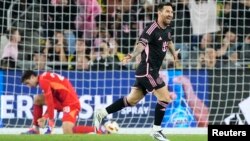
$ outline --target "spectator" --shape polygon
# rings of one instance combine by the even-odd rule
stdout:
[[[250,58],[250,34],[248,34],[245,38],[245,39],[241,47],[240,54],[240,62],[245,63],[247,65],[249,65],[250,63],[249,64]]]
[[[76,28],[75,27],[74,21],[75,21],[77,14],[77,7],[75,3],[75,0],[60,0],[56,1],[52,1],[52,4],[53,6],[49,12],[49,19],[50,19],[54,22],[47,21],[50,23],[48,23],[50,30],[58,30],[63,31],[63,33],[67,42],[68,45],[67,48],[69,54],[73,54],[75,51],[75,41],[76,33],[74,32]],[[51,37],[53,36],[48,36]]]
[[[47,63],[46,55],[43,53],[35,52],[33,55],[33,60],[35,64],[34,68],[32,69],[37,70],[47,70],[45,71],[49,70],[52,70],[52,68],[48,66],[47,67],[46,61]]]
[[[155,7],[154,0],[145,0],[145,1],[142,7],[138,10],[139,20],[139,34],[141,34],[144,28],[150,23],[154,20],[156,19],[157,13],[155,9],[156,9]]]
[[[8,21],[7,11],[9,8],[11,4],[11,0],[7,0],[3,1],[4,0],[0,1],[0,53],[2,56],[4,46],[8,43],[8,40],[6,36],[7,30],[7,19]]]
[[[238,40],[239,42],[243,42],[244,40],[244,36],[250,34],[250,9],[250,4],[249,0],[233,0],[232,3],[231,15],[230,19],[232,20],[231,26],[234,27],[230,30],[233,31],[238,36]]]
[[[40,5],[39,5],[37,0],[21,0],[14,4],[12,9],[11,10],[11,16],[12,14],[11,20],[13,27],[17,27],[19,30],[23,38],[20,44],[18,59],[23,60],[32,60],[32,55],[34,51],[39,51],[40,49],[40,44],[39,39],[40,35],[39,30],[41,23],[43,20],[41,17],[41,12],[42,10]]]
[[[188,52],[186,53],[188,54],[184,54],[188,56],[186,60],[185,58],[183,59],[182,57],[183,62],[186,62],[186,66],[184,65],[186,67],[196,68],[198,66],[196,65],[201,63],[200,61],[205,59],[201,59],[205,57],[205,54],[204,53],[207,48],[213,48],[212,44],[213,42],[212,37],[213,36],[209,33],[202,35],[201,41],[197,48],[193,48],[193,50]]]
[[[6,45],[7,45],[9,41],[7,37],[7,34],[3,34],[1,35],[0,36],[0,55],[4,54],[3,53],[3,50]],[[7,31],[6,30],[6,32],[7,32]]]
[[[232,67],[237,65],[238,58],[238,54],[239,46],[237,42],[237,35],[234,33],[230,31],[228,31],[225,35],[221,48],[217,50],[217,57],[220,57],[220,59],[224,59],[224,60],[228,61],[227,64],[227,65]],[[224,66],[225,66],[225,63],[221,64]]]
[[[95,19],[96,16],[101,14],[102,13],[101,8],[102,7],[98,4],[97,0],[76,0],[76,4],[78,5],[78,14],[76,18],[75,24],[76,26],[76,30],[83,32],[83,37],[85,40],[86,41],[90,40],[94,37],[95,37],[96,26]]]
[[[120,64],[117,63],[120,62],[118,58],[115,54],[110,54],[110,49],[107,42],[102,42],[100,45],[100,47],[95,49],[91,55],[91,59],[90,63],[91,67],[91,70],[119,70],[121,68]]]
[[[218,62],[216,58],[216,53],[215,49],[211,48],[207,48],[201,53],[200,53],[197,67],[200,69],[201,68],[212,69],[218,67],[217,65]]]
[[[8,36],[7,36],[9,40],[8,44],[4,47],[3,53],[1,58],[3,59],[4,58],[12,58],[16,63],[18,59],[18,45],[21,40],[21,37],[18,29],[14,28],[12,28],[9,32]]]
[[[55,64],[53,64],[52,68],[57,69],[68,69],[68,68],[67,64],[65,64],[68,60],[67,43],[67,42],[64,37],[62,32],[56,32],[55,37],[55,39],[47,40],[46,42],[46,46],[44,51],[46,56],[47,56],[48,60],[52,62],[58,62]]]
[[[191,33],[190,14],[187,0],[179,0],[177,1],[176,1],[174,6],[175,16],[174,20],[172,24],[175,24],[175,29],[171,31],[174,36],[173,35],[173,40],[175,44],[175,48],[176,50],[180,49],[181,51],[179,55],[180,56],[180,60],[179,60],[182,65],[187,64],[188,64],[190,60],[188,59],[190,52],[192,50],[190,45],[191,39],[190,35]]]
[[[89,63],[88,63],[90,59],[89,60],[89,56],[86,53],[86,45],[84,40],[80,38],[79,37],[76,41],[76,52],[74,54],[69,57],[69,62],[74,62],[75,64],[76,65],[71,65],[74,63],[70,63],[69,69],[72,70],[89,70]]]
[[[190,17],[192,29],[192,44],[193,42],[192,48],[196,46],[200,43],[201,36],[207,33],[214,33],[211,35],[213,35],[219,31],[220,31],[220,28],[218,24],[217,23],[217,15],[216,2],[213,0],[189,0]]]
[[[67,41],[65,37],[64,36],[63,32],[61,31],[56,31],[55,34],[54,39],[55,37],[55,43],[58,44],[64,44],[62,45],[67,46]]]
[[[95,19],[96,23],[97,31],[96,35],[91,44],[91,45],[95,47],[99,47],[100,43],[103,41],[108,42],[116,45],[115,46],[116,48],[118,44],[117,43],[115,39],[114,38],[113,32],[114,26],[114,20],[110,15],[102,14],[101,15],[97,15]]]
[[[115,35],[116,35],[118,44],[119,46],[117,51],[123,54],[127,54],[132,51],[133,51],[135,43],[136,43],[137,31],[138,26],[137,23],[138,20],[137,19],[136,11],[133,10],[132,7],[133,0],[129,0],[131,1],[121,1],[121,4],[118,3],[116,8],[115,15],[115,20],[116,26],[115,24],[116,31]]]
[[[120,67],[116,65],[118,65],[122,59],[123,54],[117,52],[118,46],[118,44],[115,38],[114,37],[112,29],[114,28],[114,23],[111,22],[114,20],[114,19],[108,15],[101,14],[96,17],[96,25],[98,29],[97,36],[94,40],[93,42],[94,48],[97,50],[95,51],[99,51],[100,45],[103,43],[107,44],[107,48],[109,55],[109,59],[111,59],[110,62],[111,60],[116,61],[111,65],[117,66],[116,69],[120,68]],[[127,68],[125,67],[121,67],[125,69]]]
[[[11,3],[11,0],[3,0],[5,1],[0,1],[0,24],[1,22],[0,27],[0,36],[4,34],[5,32],[6,34],[7,28],[7,11]],[[1,44],[1,39],[0,42]]]
[[[201,42],[199,48],[200,51],[203,51],[207,48],[213,48],[213,43],[212,45],[213,42],[212,35],[208,33],[206,35],[205,33],[202,37]]]
[[[48,50],[51,48],[53,48],[53,45],[57,43],[57,41],[53,39],[49,38],[48,37],[45,41],[45,48],[42,50],[44,54],[48,55]],[[49,57],[47,56],[46,56],[47,58]]]
[[[176,29],[175,30],[175,35],[174,37],[175,43],[182,44],[183,46],[183,43],[188,43],[192,40],[191,39],[189,35],[191,34],[190,15],[190,13],[188,7],[188,2],[187,4],[186,0],[179,0],[176,3],[175,7],[174,7],[176,12],[175,15],[175,21],[174,21]],[[182,50],[188,51],[189,49],[183,48]],[[184,46],[182,47],[186,47],[188,46]]]
[[[228,32],[232,26],[236,26],[234,25],[232,25],[231,13],[232,7],[231,9],[232,5],[231,2],[227,1],[224,3],[224,7],[223,10],[221,14],[221,16],[219,20],[219,23],[222,29],[223,36],[226,32]]]

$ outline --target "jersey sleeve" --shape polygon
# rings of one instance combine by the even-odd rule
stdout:
[[[140,35],[138,43],[141,43],[145,46],[150,42],[152,37],[152,32],[150,35],[147,31],[150,29],[146,28],[145,28],[141,35]]]
[[[40,78],[39,83],[40,87],[44,92],[45,101],[47,106],[47,111],[46,113],[49,119],[54,119],[54,104],[53,100],[52,91],[51,87],[48,81],[50,81],[42,78]]]

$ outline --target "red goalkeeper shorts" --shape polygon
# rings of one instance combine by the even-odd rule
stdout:
[[[75,123],[77,119],[80,109],[80,105],[77,101],[76,103],[69,106],[65,106],[63,107],[60,102],[54,99],[54,105],[55,109],[56,109],[61,112],[63,112],[62,122],[67,122],[65,121]]]
[[[63,107],[63,111],[62,109],[63,113],[62,122],[70,122],[75,123],[77,119],[80,109],[80,105],[78,104],[73,104],[75,105],[71,105],[69,106]]]

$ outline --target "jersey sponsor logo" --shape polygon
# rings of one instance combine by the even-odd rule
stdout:
[[[165,52],[167,51],[168,45],[166,41],[164,41],[162,47],[162,51]]]

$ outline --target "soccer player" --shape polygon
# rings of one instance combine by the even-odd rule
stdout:
[[[51,134],[54,126],[54,111],[55,109],[63,113],[62,122],[63,134],[69,134],[73,133],[73,129],[75,125],[80,108],[80,103],[77,95],[75,90],[69,80],[63,76],[58,74],[49,72],[45,72],[38,76],[34,71],[29,70],[23,73],[22,80],[23,83],[30,87],[36,87],[38,84],[43,91],[43,94],[35,96],[34,100],[33,111],[33,127],[28,131],[24,133],[29,134],[39,134],[39,127],[44,127],[46,121],[48,121],[48,125],[49,127],[46,134]],[[44,115],[42,115],[43,111],[43,105],[47,105],[47,110]]]
[[[128,106],[134,106],[149,92],[153,92],[157,99],[158,100],[155,109],[154,123],[152,132],[151,136],[157,140],[162,141],[169,141],[162,132],[161,123],[163,119],[166,107],[172,100],[167,87],[164,82],[159,75],[159,71],[165,56],[168,51],[172,54],[175,61],[177,60],[177,51],[176,53],[173,43],[171,39],[171,27],[170,25],[173,18],[173,8],[171,3],[160,3],[158,6],[158,17],[156,21],[152,22],[149,26],[145,28],[140,37],[139,42],[135,48],[133,52],[124,57],[123,64],[127,63],[132,59],[134,59],[137,55],[141,54],[141,61],[137,68],[136,73],[136,80],[132,88],[130,93],[125,97],[121,98],[115,102],[104,109],[96,109],[94,116],[94,124],[98,129],[103,118],[110,114],[118,111]]]

